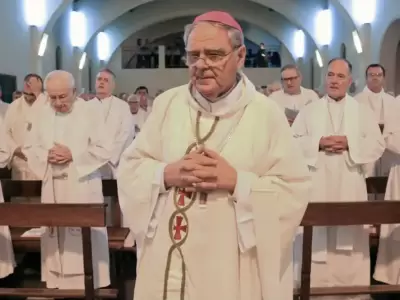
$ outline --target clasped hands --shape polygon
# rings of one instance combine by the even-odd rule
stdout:
[[[345,136],[326,136],[328,137],[323,137],[320,139],[320,143],[319,145],[321,150],[331,153],[336,153],[340,154],[344,151],[348,150],[348,144],[347,137]]]
[[[195,151],[186,155],[180,160],[174,163],[169,164],[165,167],[164,174],[164,182],[167,189],[171,187],[177,187],[185,189],[188,192],[210,192],[216,190],[225,190],[233,194],[236,185],[237,173],[235,169],[222,157],[217,153],[211,150],[203,148],[200,148]]]
[[[56,164],[58,165],[65,164],[71,161],[72,161],[72,155],[70,149],[64,145],[59,144],[55,143],[53,147],[49,150],[48,157],[48,162],[52,164]]]

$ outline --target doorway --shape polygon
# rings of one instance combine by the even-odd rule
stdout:
[[[4,102],[11,103],[12,101],[12,95],[15,90],[16,92],[17,86],[17,80],[16,76],[12,75],[4,74],[0,74],[0,84],[2,92],[2,99]]]

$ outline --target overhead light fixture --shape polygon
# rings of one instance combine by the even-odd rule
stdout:
[[[44,25],[45,25],[47,17],[46,4],[46,0],[24,0],[23,4],[24,12],[24,18],[27,25],[40,27]]]
[[[86,61],[87,56],[86,52],[84,52],[81,57],[80,61],[79,62],[79,70],[82,70],[84,68]]]
[[[326,9],[318,12],[315,18],[316,37],[319,44],[323,46],[328,45],[331,43],[333,35],[333,26],[332,13],[330,9]]]
[[[320,50],[316,50],[315,53],[317,61],[318,64],[321,69],[323,66],[323,60],[321,55],[319,51]]]
[[[305,35],[303,31],[303,30],[300,29],[296,31],[294,35],[294,48],[295,54],[297,57],[298,58],[304,57],[305,51]]]
[[[71,11],[70,15],[69,26],[69,33],[71,45],[74,47],[80,47],[78,48],[84,47],[85,43],[86,43],[87,33],[87,22],[85,14],[82,12],[75,11]]]
[[[363,51],[362,47],[362,43],[358,33],[355,29],[352,33],[353,38],[353,42],[356,50],[358,54],[361,54]]]

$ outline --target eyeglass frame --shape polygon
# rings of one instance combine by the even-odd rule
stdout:
[[[238,45],[240,46],[233,47],[233,49],[226,53],[215,53],[214,55],[219,58],[215,61],[211,61],[213,60],[209,58],[209,56],[214,54],[211,54],[207,54],[203,52],[204,57],[199,56],[195,62],[191,63],[189,63],[188,57],[191,52],[199,52],[197,51],[188,51],[186,48],[185,59],[185,63],[188,67],[193,66],[201,59],[202,59],[207,66],[212,67],[217,66],[224,61],[224,59],[228,57],[237,50],[241,48],[244,45]],[[221,51],[222,52],[222,49],[206,49],[205,52],[217,52]],[[200,54],[202,54],[201,51]]]

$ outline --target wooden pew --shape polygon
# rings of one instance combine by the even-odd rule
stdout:
[[[309,300],[311,296],[344,295],[373,294],[380,294],[398,292],[400,293],[400,285],[347,286],[348,287],[326,287],[310,288],[311,259],[312,255],[312,242],[313,226],[342,226],[372,224],[395,224],[400,223],[400,201],[371,201],[367,202],[351,202],[329,203],[310,203],[303,218],[301,225],[304,227],[303,238],[303,249],[301,279],[301,288],[294,291],[294,296],[298,297],[302,300]]]
[[[126,228],[121,228],[120,208],[117,199],[117,185],[115,180],[103,180],[103,194],[105,197],[112,196],[114,200],[112,203],[111,208],[113,212],[113,222],[112,226],[107,228],[109,240],[109,245],[111,249],[122,251],[134,251],[134,249],[124,247],[124,241],[130,231]],[[4,197],[39,197],[41,194],[41,181],[20,181],[3,179],[1,181]],[[20,237],[24,230],[20,228],[12,228],[11,232],[15,249],[16,248],[22,251],[34,251],[40,248],[40,239],[35,237]]]
[[[95,290],[93,280],[92,252],[91,233],[90,227],[104,227],[106,223],[106,219],[105,215],[106,209],[104,204],[24,204],[0,203],[0,225],[10,226],[16,228],[39,227],[43,226],[50,227],[81,227],[82,232],[83,256],[85,286],[85,290],[68,290],[37,288],[0,288],[0,296],[29,297],[71,298],[82,298],[88,300],[93,300],[97,298],[102,298],[115,299],[117,296],[117,290],[111,289],[101,289]]]

